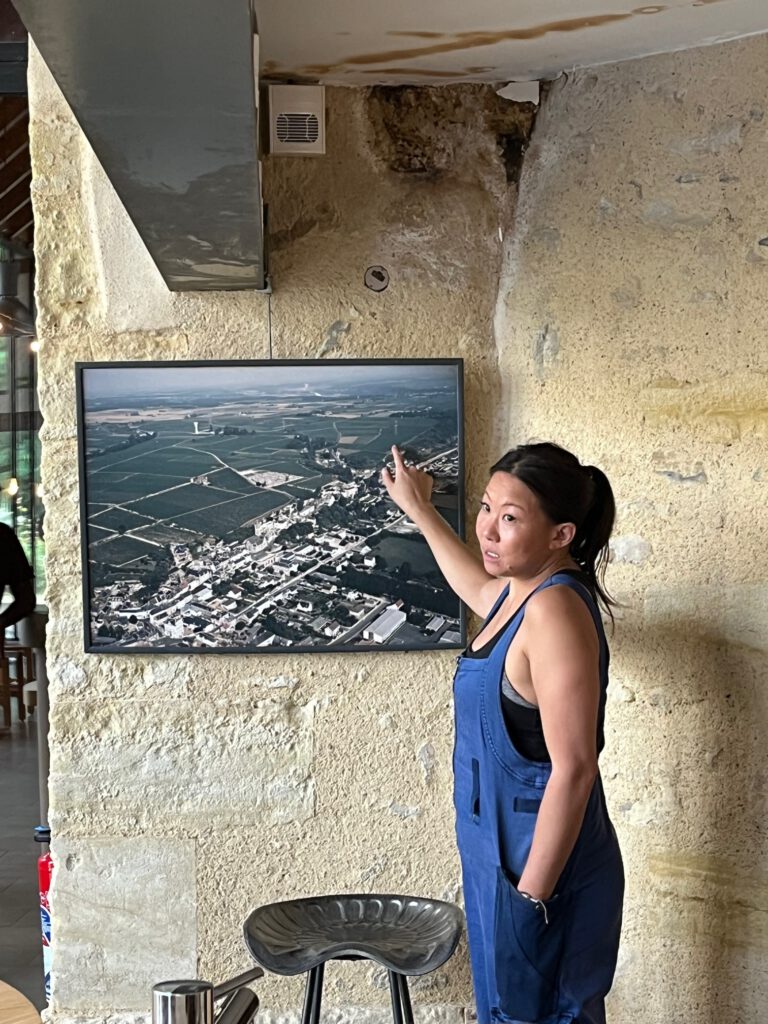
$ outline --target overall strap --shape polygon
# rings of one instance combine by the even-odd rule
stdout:
[[[506,598],[509,592],[510,584],[507,584],[502,590],[485,619],[481,628],[477,633],[481,632],[494,616],[503,602]]]
[[[601,706],[598,729],[602,729],[602,720],[608,676],[607,669],[607,648],[600,618],[588,589],[577,580],[565,573],[556,573],[543,581],[531,592],[506,626],[485,661],[481,685],[480,704],[481,719],[485,746],[493,756],[493,761],[524,789],[519,793],[521,799],[537,797],[545,789],[550,776],[551,764],[531,762],[523,758],[510,741],[501,706],[501,681],[507,652],[523,620],[528,601],[539,591],[561,583],[577,591],[591,611],[600,643],[600,671]],[[493,836],[500,843],[502,836]]]
[[[522,621],[527,604],[534,595],[550,584],[550,577],[538,585],[524,600],[514,613],[512,617],[499,634],[495,634],[498,638],[489,656],[489,661],[499,660],[503,663],[512,640]],[[505,598],[509,590],[509,585],[502,591]],[[495,612],[501,602],[498,602],[491,614]]]
[[[504,660],[508,648],[523,619],[526,607],[531,598],[540,591],[554,585],[564,585],[576,591],[585,602],[595,625],[600,647],[600,670],[601,680],[604,684],[607,680],[608,660],[608,647],[602,621],[593,596],[585,585],[567,573],[554,573],[535,588],[518,608],[502,632],[489,657],[492,659],[501,655],[501,660]],[[509,585],[503,591],[486,620],[486,624],[492,617],[509,591]]]

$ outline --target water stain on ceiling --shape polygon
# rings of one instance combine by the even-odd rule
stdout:
[[[347,65],[387,64],[392,62],[485,47],[511,40],[523,40],[536,39],[553,32],[571,32],[625,20],[633,16],[634,11],[621,14],[608,14],[582,18],[572,18],[525,28],[515,28],[496,31],[467,31],[453,34],[453,38],[423,46],[350,56],[337,64],[311,65],[304,68],[304,73],[328,74]]]
[[[390,31],[386,34],[394,37],[415,38],[442,38],[445,34],[440,32],[428,31]]]
[[[269,59],[264,69],[270,78],[311,78],[325,82],[363,83],[379,76],[382,82],[395,80],[399,83],[456,80],[490,81],[553,77],[563,70],[695,46],[768,31],[768,3],[764,0],[669,0],[662,4],[648,4],[621,10],[622,0],[522,0],[515,8],[540,14],[534,24],[502,26],[510,14],[508,0],[476,0],[466,15],[484,28],[462,27],[460,12],[435,0],[423,0],[417,20],[435,25],[428,30],[414,23],[414,6],[407,0],[392,0],[383,8],[360,5],[351,9],[337,0],[318,0],[310,10],[299,0],[257,0],[262,54]],[[481,48],[488,51],[484,65],[468,64],[463,56]],[[355,49],[354,40],[364,44]]]
[[[463,75],[469,75],[473,73],[470,69],[458,70],[460,71],[420,68],[398,67],[388,67],[376,69],[366,69],[361,73],[372,75],[383,75],[404,76],[411,75],[419,77],[449,78],[454,79]]]

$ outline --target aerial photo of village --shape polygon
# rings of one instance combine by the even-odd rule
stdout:
[[[435,477],[434,504],[455,529],[459,525],[460,491],[459,365],[455,363],[338,363],[169,365],[126,364],[81,366],[81,482],[87,549],[86,647],[91,650],[150,651],[225,651],[301,649],[410,649],[461,646],[465,638],[460,604],[448,588],[423,538],[387,496],[379,475],[393,445]]]

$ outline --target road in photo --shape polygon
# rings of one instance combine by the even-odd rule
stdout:
[[[434,503],[452,526],[457,527],[460,492],[459,370],[456,364],[301,364],[289,365],[104,365],[82,368],[81,442],[84,446],[89,648],[117,650],[231,650],[291,648],[430,648],[462,644],[459,603],[446,584],[423,538],[388,498],[379,476],[393,444],[436,477]]]

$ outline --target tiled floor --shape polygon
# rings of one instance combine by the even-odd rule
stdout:
[[[37,874],[37,857],[40,851],[33,839],[33,828],[39,824],[39,811],[36,730],[33,719],[20,724],[15,717],[11,730],[0,731],[0,979],[21,991],[39,1010],[45,1006],[43,979]]]

